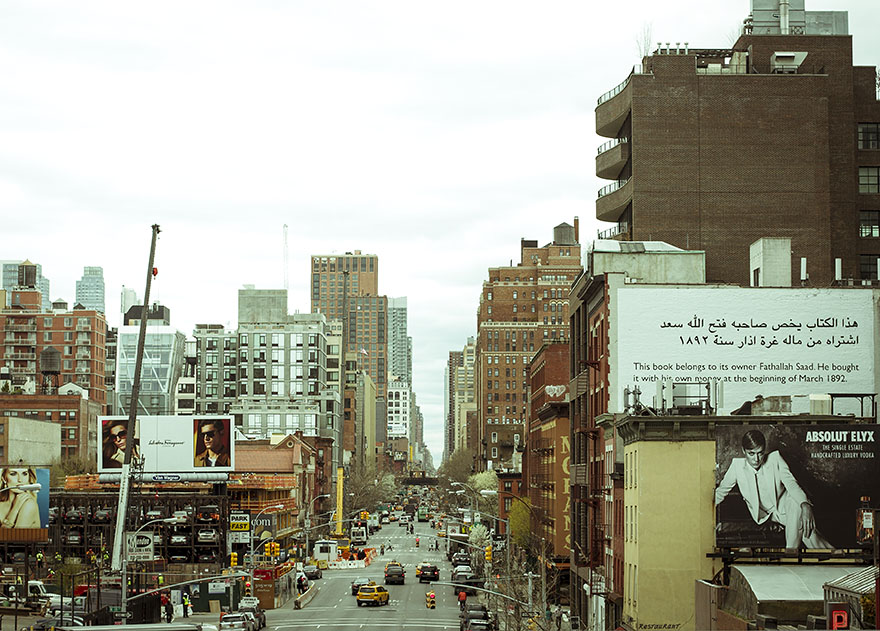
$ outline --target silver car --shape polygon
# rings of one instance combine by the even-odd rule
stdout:
[[[253,616],[248,616],[243,613],[227,613],[220,621],[220,631],[257,631],[255,622]]]

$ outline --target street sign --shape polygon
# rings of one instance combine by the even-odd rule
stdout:
[[[250,514],[245,512],[230,513],[229,522],[229,537],[232,543],[248,543],[250,539]]]
[[[152,561],[154,557],[153,532],[149,532],[133,533],[127,533],[127,559],[134,562],[145,561]]]
[[[152,481],[159,482],[173,482],[180,481],[181,477],[179,474],[153,474],[151,477]]]

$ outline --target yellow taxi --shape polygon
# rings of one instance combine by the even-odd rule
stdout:
[[[446,531],[444,530],[440,530],[436,532],[436,537],[441,538],[446,537]]]
[[[433,566],[433,564],[429,562],[425,561],[427,562],[422,562],[417,565],[416,568],[416,577],[420,576],[421,572],[423,566]]]
[[[386,570],[391,566],[398,566],[402,567],[402,564],[395,560],[393,560],[386,563],[384,569]]]
[[[395,522],[398,521],[399,517],[396,515],[392,514],[389,518],[390,523],[391,522]]]
[[[389,604],[389,592],[384,586],[378,585],[364,585],[359,588],[356,598],[357,604],[359,606],[372,603],[378,606]]]

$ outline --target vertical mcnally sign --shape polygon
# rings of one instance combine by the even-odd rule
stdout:
[[[234,441],[232,435],[232,417],[214,416],[142,416],[137,418],[135,430],[130,432],[128,417],[100,417],[101,428],[98,447],[98,469],[100,473],[117,471],[122,467],[127,441],[134,441],[132,456],[135,460],[144,457],[144,472],[151,473],[186,472],[202,471],[207,467],[228,471],[234,470]]]
[[[624,389],[640,388],[642,403],[650,407],[659,382],[716,382],[722,385],[723,401],[718,407],[718,414],[726,414],[761,396],[875,392],[875,322],[874,291],[858,289],[747,288],[731,287],[660,287],[629,285],[616,289],[612,306],[609,339],[612,360],[609,411],[624,412]]]
[[[724,426],[716,427],[716,547],[773,547],[822,549],[855,548],[873,543],[873,522],[864,519],[867,509],[880,499],[880,478],[878,468],[878,426],[873,424],[825,425],[776,424]]]

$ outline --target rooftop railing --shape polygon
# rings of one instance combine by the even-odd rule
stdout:
[[[625,80],[611,90],[599,97],[597,105],[600,105],[614,97],[625,89],[630,81],[633,75],[638,74],[645,74],[644,67],[640,64],[634,66],[632,70]]]

